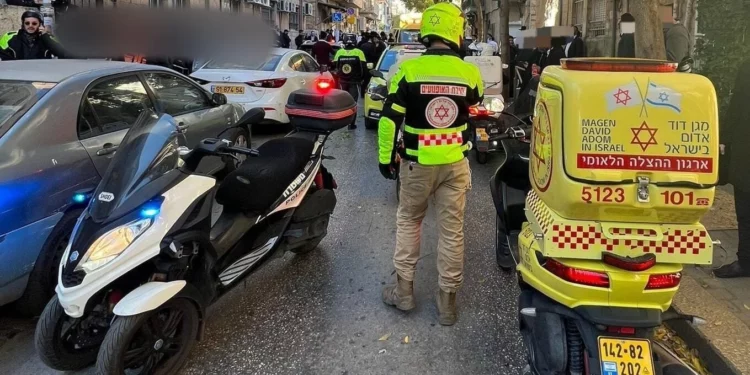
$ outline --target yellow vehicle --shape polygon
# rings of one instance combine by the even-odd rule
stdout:
[[[684,374],[687,366],[670,362],[670,352],[648,339],[653,328],[670,319],[686,319],[696,323],[701,319],[667,311],[678,288],[684,264],[711,264],[714,244],[700,219],[711,207],[718,178],[718,125],[717,102],[714,86],[703,76],[676,72],[677,64],[659,61],[630,59],[566,59],[560,67],[548,66],[540,78],[532,127],[512,129],[502,142],[508,157],[491,182],[491,190],[498,213],[496,248],[499,266],[515,265],[522,291],[519,298],[520,326],[528,352],[530,374]],[[518,142],[530,134],[530,142]],[[517,246],[510,246],[517,234]]]
[[[422,18],[422,13],[408,13],[394,16],[392,23],[396,28],[393,30],[396,43],[407,44],[419,44],[418,36],[420,31]]]
[[[392,76],[397,70],[399,64],[406,60],[420,56],[425,51],[425,47],[421,45],[412,45],[394,44],[388,46],[380,58],[377,64],[371,72],[374,73],[366,90],[365,101],[365,125],[366,129],[377,129],[379,120],[383,107],[384,101],[388,91],[387,86]]]

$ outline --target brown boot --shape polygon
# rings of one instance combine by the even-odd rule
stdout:
[[[450,326],[456,323],[457,319],[456,296],[456,292],[450,293],[446,292],[440,289],[437,295],[436,299],[439,316],[438,319],[440,324],[446,326]]]
[[[383,302],[388,305],[394,306],[399,309],[405,311],[412,310],[415,306],[415,302],[413,292],[413,281],[406,281],[397,276],[397,282],[386,286],[382,292]]]

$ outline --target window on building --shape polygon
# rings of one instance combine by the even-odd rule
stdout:
[[[270,8],[266,7],[262,7],[261,10],[261,14],[262,18],[267,24],[272,25],[273,25],[272,18],[272,13]]]
[[[606,20],[607,16],[606,5],[606,0],[592,0],[589,2],[591,6],[588,23],[587,32],[587,36],[593,36],[593,37],[605,35],[606,33]]]
[[[299,30],[299,14],[297,13],[290,13],[289,16],[289,29],[292,30]]]
[[[573,0],[572,16],[572,20],[573,26],[577,26],[581,31],[583,30],[584,12],[584,0]]]

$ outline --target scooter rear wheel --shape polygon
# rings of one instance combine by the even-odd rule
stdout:
[[[125,369],[132,369],[141,374],[168,374],[177,373],[187,360],[198,334],[200,317],[196,304],[184,298],[174,298],[154,310],[132,316],[117,317],[104,340],[97,358],[97,372],[103,374],[119,375],[125,373]]]
[[[68,371],[79,370],[89,366],[95,362],[100,343],[104,336],[105,328],[99,327],[92,323],[90,315],[79,318],[72,318],[67,315],[55,295],[49,302],[42,313],[37,324],[34,340],[36,350],[41,359],[47,366],[60,371]]]
[[[501,230],[501,218],[496,214],[496,233],[495,240],[496,260],[499,267],[505,271],[509,271],[513,269],[516,264],[510,248],[512,244],[509,243],[507,247],[502,244],[507,241],[507,237],[503,228]]]

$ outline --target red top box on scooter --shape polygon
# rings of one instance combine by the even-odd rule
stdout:
[[[297,90],[290,94],[285,110],[290,119],[292,125],[297,129],[311,132],[327,134],[351,124],[355,119],[357,111],[356,102],[348,92],[341,90],[333,89],[333,80],[324,79],[316,81],[314,88]]]

